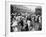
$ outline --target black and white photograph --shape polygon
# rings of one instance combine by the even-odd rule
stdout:
[[[31,5],[15,5],[11,4],[10,7],[10,32],[23,32],[36,31],[42,31],[42,7],[41,6]]]

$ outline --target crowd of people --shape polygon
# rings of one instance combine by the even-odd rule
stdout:
[[[12,13],[11,16],[12,16],[11,19],[12,20],[11,23],[11,32],[16,31],[38,31],[42,30],[42,16],[38,14],[36,15],[35,13],[29,14],[27,12],[23,13],[22,12],[18,13]],[[31,13],[31,12],[30,11],[30,13]]]

